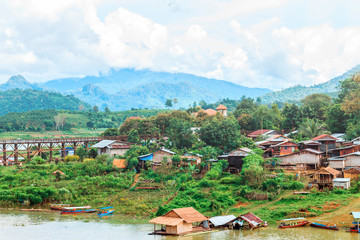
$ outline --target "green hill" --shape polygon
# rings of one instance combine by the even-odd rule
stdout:
[[[293,102],[299,101],[304,98],[308,95],[315,93],[324,93],[336,98],[338,89],[340,82],[352,76],[360,71],[360,65],[355,66],[355,67],[341,75],[321,84],[314,85],[309,87],[298,85],[278,91],[268,93],[260,97],[263,103],[271,103],[276,101],[281,102]]]
[[[72,95],[67,95],[65,96],[59,93],[29,89],[13,89],[5,91],[0,91],[0,107],[1,111],[0,115],[4,115],[11,112],[25,112],[34,110],[57,109],[77,111],[85,110],[90,108],[90,105],[80,100]]]

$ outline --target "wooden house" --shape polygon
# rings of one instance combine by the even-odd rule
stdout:
[[[154,224],[154,234],[167,235],[182,235],[190,233],[209,230],[208,218],[203,215],[191,207],[186,207],[188,208],[183,208],[173,209],[162,216],[153,219],[148,222]],[[156,230],[156,224],[164,226],[161,230]],[[193,225],[197,223],[199,225],[202,223],[202,226],[195,226]]]
[[[351,180],[355,179],[358,180],[360,175],[360,168],[352,167],[354,168],[350,168],[343,171],[344,178],[350,178]]]
[[[194,164],[199,165],[201,163],[201,159],[200,156],[194,155],[183,155],[185,156],[181,156],[181,165],[186,166],[190,164]]]
[[[234,150],[231,152],[227,154],[219,156],[218,158],[221,159],[226,159],[228,162],[228,167],[227,171],[234,173],[238,173],[241,171],[243,163],[243,158],[249,155],[252,151],[251,149],[244,147],[245,148],[241,148]]]
[[[360,145],[351,145],[349,146],[338,148],[331,150],[331,154],[330,152],[331,157],[334,157],[341,156],[353,153],[358,152],[360,151]]]
[[[167,163],[172,163],[172,156],[176,154],[176,153],[164,148],[161,149],[157,151],[152,154],[153,155],[152,162],[155,165],[161,165],[161,163],[165,160],[163,159],[167,159]]]
[[[264,226],[264,221],[257,216],[250,212],[240,216],[234,220],[233,221],[233,228],[236,229],[244,228],[245,229],[252,229]]]
[[[330,167],[325,167],[327,168],[322,168],[315,173],[315,179],[320,188],[325,187],[332,187],[332,185],[333,179],[341,177],[341,172],[334,169]]]
[[[312,140],[317,142],[321,144],[319,148],[319,150],[325,153],[327,153],[331,150],[335,149],[336,147],[336,142],[338,139],[327,134],[323,134],[321,135],[316,137],[312,139]]]
[[[92,148],[96,148],[97,150],[98,155],[107,154],[111,156],[119,155],[122,156],[127,152],[134,143],[125,142],[113,140],[103,140],[98,143],[92,146]]]
[[[337,157],[333,157],[328,159],[329,165],[337,169],[342,169],[356,167],[360,167],[360,152],[356,152],[352,153],[344,155]]]
[[[279,159],[279,165],[282,166],[286,167],[287,166],[296,169],[314,169],[318,168],[321,164],[321,162],[322,152],[312,149],[305,149],[303,150],[284,155],[276,155],[275,157]]]
[[[307,140],[305,141],[300,142],[300,146],[299,148],[300,150],[305,149],[313,149],[319,151],[320,151],[320,145],[322,144],[316,141],[311,140]]]
[[[278,155],[284,155],[293,153],[298,150],[298,144],[293,142],[289,140],[288,140],[281,142],[275,145],[272,145],[271,147],[273,152],[273,156]]]

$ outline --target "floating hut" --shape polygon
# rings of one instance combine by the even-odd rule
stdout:
[[[209,226],[212,228],[227,228],[232,229],[233,224],[231,223],[237,218],[233,215],[227,215],[225,216],[216,216],[209,219]]]
[[[148,222],[154,224],[154,232],[150,234],[165,235],[183,235],[197,232],[210,231],[208,220],[208,217],[206,217],[191,207],[186,207],[188,208],[183,208],[173,209],[162,216],[153,219]],[[156,224],[161,225],[161,230],[156,230]],[[202,226],[199,225],[202,223]]]

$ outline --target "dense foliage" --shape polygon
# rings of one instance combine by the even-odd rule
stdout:
[[[15,89],[6,91],[0,92],[0,101],[1,115],[13,112],[25,112],[34,110],[57,109],[76,111],[82,111],[90,108],[90,105],[80,100],[72,95],[67,95],[65,96],[59,93],[45,91],[26,89],[27,90]]]

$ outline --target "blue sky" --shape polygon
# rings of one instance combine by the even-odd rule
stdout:
[[[324,82],[348,70],[360,62],[360,26],[359,1],[318,0],[314,1],[260,0],[95,0],[65,0],[59,1],[37,0],[0,1],[0,82],[6,81],[11,75],[21,74],[34,83],[57,78],[90,75],[96,75],[100,72],[106,72],[111,68],[119,68],[128,67],[140,69],[147,68],[157,71],[182,72],[221,79],[252,87],[266,87],[275,90],[299,84],[308,85]]]

